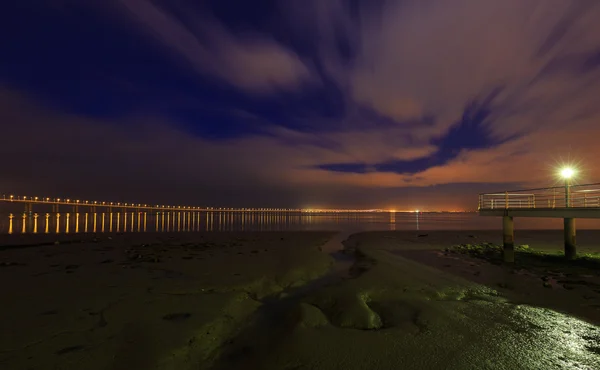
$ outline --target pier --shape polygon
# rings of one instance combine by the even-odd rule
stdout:
[[[478,211],[480,216],[502,217],[504,258],[505,262],[514,262],[514,217],[560,218],[564,219],[564,250],[566,259],[574,259],[576,255],[576,218],[600,218],[600,183],[579,185],[571,185],[568,175],[564,186],[545,188],[518,190],[479,194]]]

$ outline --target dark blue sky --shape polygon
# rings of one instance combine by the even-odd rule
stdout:
[[[403,195],[434,186],[465,186],[461,202],[446,201],[448,207],[467,206],[468,195],[497,184],[525,184],[545,180],[542,170],[529,180],[522,169],[504,178],[491,172],[479,178],[475,175],[484,164],[514,160],[543,165],[539,155],[521,148],[537,141],[531,135],[556,126],[547,119],[560,104],[567,117],[595,117],[595,105],[573,101],[573,91],[591,99],[594,88],[584,80],[597,77],[599,39],[592,37],[574,46],[573,30],[592,27],[581,12],[566,7],[545,19],[526,18],[535,6],[545,7],[532,0],[516,2],[513,8],[460,0],[461,8],[450,8],[444,1],[432,1],[429,8],[410,1],[385,2],[353,1],[178,1],[116,0],[82,2],[64,1],[3,3],[0,18],[3,31],[0,82],[8,101],[14,98],[53,123],[22,117],[24,125],[74,125],[81,136],[91,135],[87,127],[110,128],[115,136],[137,143],[127,147],[129,165],[153,169],[149,147],[185,148],[190,171],[207,175],[186,177],[176,165],[165,159],[163,165],[186,182],[206,190],[198,202],[225,201],[250,189],[269,189],[259,202],[296,206],[305,202],[352,205],[352,197],[342,197],[362,189],[369,194],[385,188],[391,203],[403,203]],[[164,198],[168,183],[147,191],[147,198]],[[113,166],[101,157],[115,178],[129,172],[127,167]],[[106,157],[119,158],[124,149],[107,142],[114,152]],[[24,182],[28,175],[15,172],[15,185]],[[235,198],[237,202],[258,203],[247,196]],[[98,195],[113,196],[109,191],[89,189]],[[467,25],[454,24],[453,17],[462,17]],[[507,34],[502,31],[509,24],[515,31]],[[373,203],[389,202],[373,195]],[[65,174],[73,171],[64,160]],[[587,120],[576,127],[588,129]],[[78,156],[71,150],[64,157]],[[599,11],[591,5],[587,12]],[[15,114],[7,107],[4,114]]]

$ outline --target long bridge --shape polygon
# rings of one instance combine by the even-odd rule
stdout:
[[[86,232],[165,231],[201,231],[201,218],[203,218],[207,230],[212,230],[222,226],[222,223],[233,222],[238,217],[243,227],[245,221],[261,220],[267,223],[281,219],[286,215],[290,216],[320,214],[344,214],[370,212],[378,212],[382,210],[324,209],[273,208],[245,208],[211,207],[131,203],[31,196],[1,195],[0,204],[4,204],[16,214],[9,213],[6,229],[9,235],[19,230],[21,234]],[[0,229],[4,229],[1,222]]]
[[[478,211],[481,216],[503,217],[503,236],[504,258],[505,262],[514,262],[514,217],[564,218],[564,242],[565,258],[570,259],[576,258],[576,227],[575,222],[576,218],[600,218],[600,183],[577,185],[571,185],[569,181],[565,181],[565,185],[555,187],[496,192],[479,194]]]
[[[386,210],[374,209],[330,209],[296,208],[251,208],[211,207],[176,205],[145,204],[135,203],[114,202],[85,200],[65,198],[56,198],[32,196],[27,196],[7,195],[0,196],[0,202],[11,203],[22,203],[25,207],[25,212],[28,213],[32,211],[34,205],[48,205],[52,206],[52,211],[57,212],[61,208],[73,209],[75,213],[81,209],[88,209],[95,213],[100,208],[112,212],[124,212],[128,210],[139,212],[157,211],[162,212],[233,212],[237,213],[242,212],[289,212],[320,213],[351,213],[374,212],[383,212]]]
[[[207,230],[226,221],[232,222],[237,217],[241,219],[242,227],[246,220],[279,220],[285,215],[289,216],[321,214],[352,214],[385,211],[377,209],[348,209],[252,208],[212,207],[114,202],[32,196],[0,195],[0,204],[4,204],[15,213],[8,213],[8,223],[6,227],[8,234],[13,234],[17,227],[24,233],[45,233],[94,232],[148,231],[152,228],[156,231],[200,231],[201,217],[203,214]],[[5,229],[2,220],[0,220],[0,229]],[[147,223],[151,223],[155,227],[147,227]]]

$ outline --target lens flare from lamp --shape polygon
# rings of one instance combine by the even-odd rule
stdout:
[[[567,167],[568,168],[563,168],[560,173],[561,177],[566,179],[570,179],[571,178],[575,175],[575,171],[571,168]]]

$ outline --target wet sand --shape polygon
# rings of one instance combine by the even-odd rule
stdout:
[[[518,237],[516,245],[526,244],[533,251],[543,252],[557,257],[550,259],[528,253],[517,253],[514,264],[505,264],[498,260],[481,259],[471,255],[453,252],[452,245],[490,243],[502,246],[500,232],[476,231],[462,233],[450,232],[432,232],[412,235],[388,232],[361,234],[355,235],[361,243],[406,258],[496,290],[513,302],[534,305],[553,309],[577,316],[592,323],[600,325],[600,259],[597,265],[587,265],[575,262],[563,261],[560,257],[563,253],[562,230],[550,231],[522,231]],[[584,230],[578,232],[578,255],[594,255],[600,257],[600,230]]]
[[[218,363],[217,369],[471,369],[600,369],[600,331],[596,324],[599,310],[578,311],[581,301],[554,295],[557,291],[543,287],[541,279],[535,289],[551,294],[540,299],[528,295],[527,288],[515,293],[497,286],[504,274],[503,270],[484,261],[459,261],[448,262],[439,253],[453,244],[467,243],[477,239],[499,242],[499,232],[448,232],[410,232],[369,232],[352,235],[345,243],[348,252],[357,256],[348,278],[291,298],[284,313],[274,309],[270,314],[271,322],[255,317],[256,325],[225,350]],[[533,245],[553,249],[560,247],[560,239],[542,232],[519,232]],[[462,275],[460,268],[452,269],[446,265],[464,265],[487,274],[487,278],[478,281]],[[583,248],[595,249],[593,242],[598,232],[582,234]],[[565,299],[562,313],[547,308]],[[574,291],[564,291],[568,294],[578,294]]]
[[[155,234],[137,234],[89,236],[82,242],[68,242],[81,237],[70,236],[54,246],[51,240],[2,240],[1,245],[48,243],[52,244],[0,250],[0,281],[3,297],[0,312],[5,319],[0,330],[0,367],[10,369],[380,369],[591,369],[600,368],[600,298],[599,271],[570,267],[519,264],[510,266],[444,251],[453,245],[484,242],[501,243],[500,231],[457,231],[415,232],[358,232],[344,241],[345,254],[333,254],[348,235],[320,232]],[[555,251],[562,249],[562,231],[517,231],[517,244],[527,244],[536,249]],[[600,252],[600,231],[578,231],[579,252]]]

